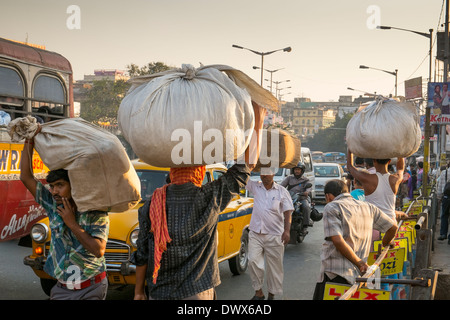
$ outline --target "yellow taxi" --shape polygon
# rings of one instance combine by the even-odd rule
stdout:
[[[110,212],[110,228],[105,255],[109,285],[135,285],[135,265],[131,264],[129,260],[132,254],[136,249],[136,243],[139,231],[138,218],[138,210],[151,195],[155,189],[165,184],[169,169],[151,166],[139,160],[132,160],[133,165],[141,181],[141,195],[143,199],[139,205],[132,209],[122,213]],[[218,225],[218,259],[219,263],[227,260],[231,272],[236,275],[240,274],[246,271],[248,263],[248,231],[253,205],[253,198],[238,195],[234,197],[228,206],[220,215]],[[30,235],[32,240],[32,254],[24,258],[24,264],[30,266],[40,279],[42,289],[49,295],[51,289],[56,281],[43,271],[43,268],[50,245],[50,230],[48,226],[48,218],[43,218],[32,227]],[[222,164],[206,165],[206,172],[203,184],[220,178],[228,169]]]

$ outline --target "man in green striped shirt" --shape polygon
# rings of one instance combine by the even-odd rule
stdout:
[[[107,212],[97,211],[78,212],[76,205],[71,195],[71,188],[67,170],[61,169],[50,171],[47,178],[50,188],[48,189],[34,178],[31,160],[33,152],[33,140],[26,140],[21,159],[21,170],[20,179],[35,198],[36,202],[40,204],[47,212],[51,234],[50,250],[43,270],[59,281],[52,289],[50,299],[60,300],[81,299],[105,299],[108,285],[106,277],[106,267],[104,255],[109,229],[109,218]]]

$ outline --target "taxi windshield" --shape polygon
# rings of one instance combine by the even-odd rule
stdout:
[[[325,166],[315,165],[314,167],[314,171],[315,177],[339,177],[339,168],[336,166]]]
[[[140,180],[141,186],[141,193],[142,201],[147,201],[156,189],[163,186],[166,182],[166,177],[168,177],[169,173],[168,171],[146,170],[136,170],[138,176]]]

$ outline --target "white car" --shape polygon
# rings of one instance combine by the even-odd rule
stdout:
[[[327,181],[333,179],[339,179],[345,181],[347,175],[339,164],[335,163],[313,163],[315,179],[315,200],[325,200],[324,187]]]

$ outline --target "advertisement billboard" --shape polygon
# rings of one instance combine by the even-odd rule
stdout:
[[[419,98],[422,98],[422,77],[419,77],[411,79],[405,81],[405,99],[407,100]]]
[[[430,108],[430,124],[450,124],[450,99],[449,82],[428,82],[428,96],[427,107]]]

